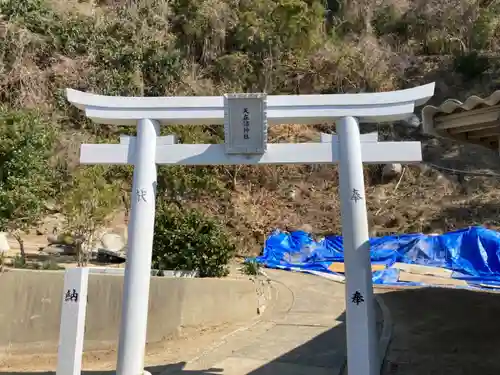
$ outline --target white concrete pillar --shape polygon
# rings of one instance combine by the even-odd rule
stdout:
[[[359,125],[356,119],[352,117],[344,117],[336,122],[336,127],[339,140],[339,145],[334,147],[339,147],[339,176],[343,242],[345,262],[346,290],[346,309],[348,368],[349,375],[377,375],[380,369],[377,346],[376,327],[370,253],[367,215]]]
[[[159,125],[151,120],[146,119],[139,121],[137,128],[137,136],[135,142],[133,188],[131,200],[131,211],[128,231],[129,233],[127,259],[125,271],[122,312],[117,367],[117,375],[142,375],[144,371],[144,362],[146,338],[149,295],[154,227],[157,172],[155,162],[157,139],[159,132]]]

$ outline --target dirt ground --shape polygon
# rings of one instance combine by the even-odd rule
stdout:
[[[378,290],[391,312],[393,323],[393,335],[384,366],[383,375],[500,375],[500,294],[457,289],[437,288],[418,288],[401,290]]]
[[[202,330],[190,332],[183,337],[166,341],[161,343],[147,345],[146,366],[155,366],[155,372],[160,372],[166,367],[180,365],[195,357],[200,355],[232,332],[239,328],[237,325],[227,326],[206,330]],[[33,372],[55,371],[57,364],[57,353],[38,354],[20,354],[4,356],[0,355],[0,374],[5,375],[14,375],[18,373],[28,375]],[[109,371],[114,369],[116,365],[116,357],[117,351],[115,347],[108,350],[93,351],[84,353],[83,364],[83,370],[90,371]]]

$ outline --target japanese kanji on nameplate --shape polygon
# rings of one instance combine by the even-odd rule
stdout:
[[[262,154],[266,152],[267,138],[267,117],[266,108],[267,98],[266,94],[257,93],[229,94],[224,95],[224,126],[226,153],[231,154]]]

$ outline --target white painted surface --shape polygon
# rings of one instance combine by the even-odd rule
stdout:
[[[174,135],[168,135],[166,136],[161,136],[157,137],[157,145],[165,145],[176,144],[177,142],[177,137]],[[126,145],[133,144],[135,147],[136,137],[134,136],[120,135],[120,144],[122,145]]]
[[[347,94],[324,94],[302,95],[272,95],[268,96],[270,106],[277,107],[290,107],[301,106],[305,107],[331,105],[341,106],[356,105],[375,105],[379,106],[407,101],[415,101],[416,106],[424,104],[434,95],[435,82],[409,89],[387,92]],[[107,96],[84,92],[68,88],[66,92],[68,101],[78,108],[83,109],[87,107],[120,108],[136,108],[140,109],[155,108],[161,108],[173,110],[180,108],[192,109],[203,108],[223,108],[223,96],[185,96],[163,97],[137,97]]]
[[[256,94],[228,94],[224,95],[224,133],[226,152],[228,154],[262,154],[266,151],[267,145],[267,94],[254,93]]]
[[[89,268],[70,268],[65,271],[62,305],[58,354],[58,359],[56,375],[81,375],[81,370],[84,338],[86,310],[88,290],[88,282]]]
[[[414,107],[424,103],[434,94],[434,83],[405,90],[377,93],[310,95],[279,95],[267,97],[267,116],[269,124],[282,124],[286,123],[303,124],[316,124],[355,114],[360,122],[379,122],[405,119],[413,114]],[[210,97],[114,97],[98,95],[67,89],[67,98],[72,104],[85,111],[87,116],[98,123],[108,124],[135,125],[137,121],[143,118],[157,119],[161,124],[193,125],[198,124],[217,124],[222,125],[224,121],[224,100],[222,96]]]
[[[367,123],[404,120],[414,112],[414,101],[381,106],[376,105],[364,106],[325,106],[318,108],[299,107],[278,109],[268,108],[268,124],[273,125],[290,123],[297,124],[315,124],[328,122],[334,119],[343,117],[353,113],[359,114],[361,121]],[[97,107],[86,108],[85,114],[96,123],[119,125],[133,125],[140,116],[157,119],[162,125],[222,125],[224,113],[222,105],[218,110],[207,110],[203,109],[190,111],[184,109],[180,111],[175,111],[156,109],[118,109],[108,110]]]
[[[244,165],[261,164],[305,164],[338,163],[339,159],[339,150],[338,143],[333,143],[333,153],[331,143],[299,143],[297,144],[268,144],[266,153],[262,155],[227,155],[223,144],[208,145],[204,144],[181,144],[158,146],[156,150],[156,164],[197,165],[231,165],[240,164]],[[401,163],[421,161],[421,142],[363,142],[362,147],[363,163]],[[81,147],[80,164],[133,164],[134,149],[130,149],[128,145],[110,144],[83,144]]]
[[[378,132],[371,132],[373,133],[360,134],[360,139],[362,143],[371,142],[378,142],[378,136],[379,136]],[[320,141],[328,143],[329,142],[334,142],[338,143],[339,141],[338,135],[334,134],[322,133],[320,135]]]
[[[117,370],[117,375],[139,375],[143,373],[146,338],[149,295],[154,227],[156,187],[157,175],[155,160],[155,152],[159,130],[158,124],[150,120],[140,120],[137,127],[136,151],[134,165],[134,171],[127,257],[125,273],[121,324],[118,353]]]
[[[358,122],[352,116],[337,121],[337,133],[339,137],[340,153],[339,178],[341,203],[342,229],[345,265],[346,286],[347,338],[348,368],[349,374],[358,375],[375,375],[379,373],[380,367],[377,352],[377,344],[370,254],[368,225],[360,137]],[[355,296],[361,297],[363,301],[352,301]]]

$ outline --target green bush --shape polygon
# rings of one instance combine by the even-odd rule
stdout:
[[[156,217],[152,264],[153,268],[164,270],[198,270],[201,277],[219,277],[228,275],[227,265],[235,252],[235,248],[224,231],[221,225],[212,219],[205,216],[197,210],[182,210],[165,205],[158,208]]]
[[[463,75],[465,79],[471,80],[481,75],[489,69],[490,63],[488,58],[479,54],[475,51],[472,52],[456,56],[454,62],[454,67],[455,71]]]
[[[245,275],[253,276],[257,276],[259,274],[260,270],[260,265],[256,260],[255,258],[249,258],[251,259],[246,259],[241,270]]]

